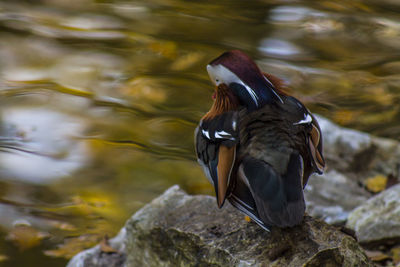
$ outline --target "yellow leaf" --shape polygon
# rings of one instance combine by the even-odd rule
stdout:
[[[100,248],[102,252],[109,253],[117,253],[117,250],[110,246],[109,242],[107,241],[109,240],[107,235],[106,234],[100,243]]]
[[[386,187],[387,181],[387,177],[383,175],[376,175],[376,176],[368,178],[366,181],[366,186],[368,191],[369,190],[370,192],[377,193],[383,191]]]
[[[245,217],[245,221],[250,222],[251,222],[251,218],[250,217],[246,215]]]
[[[367,256],[373,261],[377,262],[385,260],[391,257],[389,257],[389,256],[380,251],[367,251],[369,250],[365,251]]]

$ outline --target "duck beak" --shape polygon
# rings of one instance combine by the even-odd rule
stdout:
[[[213,67],[211,65],[207,65],[207,71],[210,79],[213,83],[213,85],[214,83],[217,87],[218,85],[216,81],[217,79],[213,70]]]

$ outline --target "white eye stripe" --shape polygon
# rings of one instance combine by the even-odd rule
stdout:
[[[214,66],[210,65],[207,65],[207,70],[210,77],[212,81],[214,81],[215,85],[219,86],[222,82],[228,85],[231,83],[235,83],[239,84],[244,87],[258,108],[259,104],[258,100],[259,98],[252,88],[245,83],[234,73],[224,66],[222,65],[218,65]],[[271,90],[276,97],[278,98],[281,103],[284,103],[281,97],[276,93],[274,89],[275,89],[274,85],[264,76],[263,76],[266,82],[271,86]]]
[[[280,101],[282,103],[284,103],[280,96],[276,93],[274,89],[275,89],[275,86],[264,76],[263,76],[265,80],[269,83],[272,88],[273,88],[272,91],[277,97]]]
[[[210,77],[212,81],[215,81],[215,85],[219,86],[222,82],[228,85],[232,83],[236,83],[242,85],[246,90],[251,97],[257,107],[258,105],[258,98],[257,94],[234,73],[227,68],[222,65],[210,66],[212,65],[207,65],[207,70]]]
[[[255,90],[253,90],[247,85],[243,82],[244,81],[238,80],[240,81],[239,85],[240,84],[247,90],[249,94],[252,98],[258,108],[258,100],[257,102],[258,97],[254,91]]]

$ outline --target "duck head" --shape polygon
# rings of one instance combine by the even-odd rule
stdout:
[[[207,70],[211,80],[217,87],[217,92],[216,96],[218,101],[219,92],[225,92],[225,95],[233,94],[237,98],[240,105],[245,105],[250,112],[260,108],[266,104],[270,104],[276,101],[282,101],[278,94],[276,93],[274,85],[266,78],[252,59],[244,53],[238,50],[233,50],[224,53],[220,56],[212,61],[207,66]]]

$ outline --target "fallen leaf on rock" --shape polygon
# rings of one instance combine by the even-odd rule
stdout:
[[[106,234],[100,243],[100,248],[102,252],[109,253],[115,253],[118,251],[114,249],[114,248],[110,246],[108,240],[109,242],[109,239],[107,235]]]
[[[385,260],[390,258],[390,256],[380,251],[372,251],[366,250],[365,252],[368,257],[373,261],[377,262]]]
[[[366,181],[366,186],[367,190],[371,192],[376,193],[383,191],[386,187],[387,181],[387,177],[383,175],[376,175],[376,176],[368,178]]]

